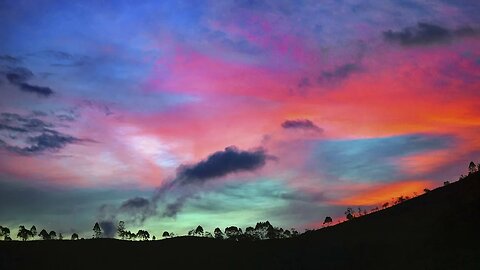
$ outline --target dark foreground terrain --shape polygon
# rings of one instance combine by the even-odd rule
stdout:
[[[34,241],[24,242],[14,241],[8,242],[0,241],[0,269],[182,269],[186,268],[201,269],[480,269],[480,172],[462,180],[437,189],[385,210],[377,212],[328,228],[304,234],[295,239],[261,241],[257,242],[238,242],[201,238],[183,237],[157,241],[125,241],[109,239],[69,241]]]

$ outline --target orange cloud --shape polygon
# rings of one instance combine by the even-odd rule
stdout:
[[[375,205],[382,204],[389,201],[393,198],[401,196],[410,196],[414,195],[414,192],[418,193],[422,192],[424,188],[430,188],[433,186],[433,182],[428,180],[415,180],[411,181],[399,182],[377,186],[363,192],[360,192],[350,197],[345,198],[332,202],[332,204],[337,205],[345,205],[349,206],[356,205]]]

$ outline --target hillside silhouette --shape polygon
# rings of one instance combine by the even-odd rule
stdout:
[[[480,172],[475,172],[454,183],[448,183],[444,186],[380,211],[357,217],[345,222],[314,231],[309,231],[294,238],[257,241],[235,241],[196,237],[179,237],[156,241],[125,241],[113,239],[95,239],[72,241],[0,241],[0,269],[159,269],[163,268],[222,269],[480,269]]]

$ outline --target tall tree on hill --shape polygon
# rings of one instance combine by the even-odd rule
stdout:
[[[471,163],[470,161],[469,168],[469,174],[472,174],[476,172],[477,171],[477,167],[473,161]]]
[[[100,238],[102,234],[102,231],[98,223],[99,222],[96,222],[93,228],[94,233],[93,238]]]

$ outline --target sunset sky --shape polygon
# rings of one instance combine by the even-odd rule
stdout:
[[[244,228],[264,219],[284,228],[318,228],[326,216],[340,218],[347,207],[372,208],[401,195],[412,195],[465,175],[469,161],[480,162],[480,2],[472,0],[327,1],[40,1],[2,0],[0,6],[0,224],[14,229],[22,225],[89,237],[94,223],[99,221],[110,236],[111,225],[123,219],[130,230],[146,229],[158,237],[165,229],[181,235],[200,224],[208,231],[233,225]]]

